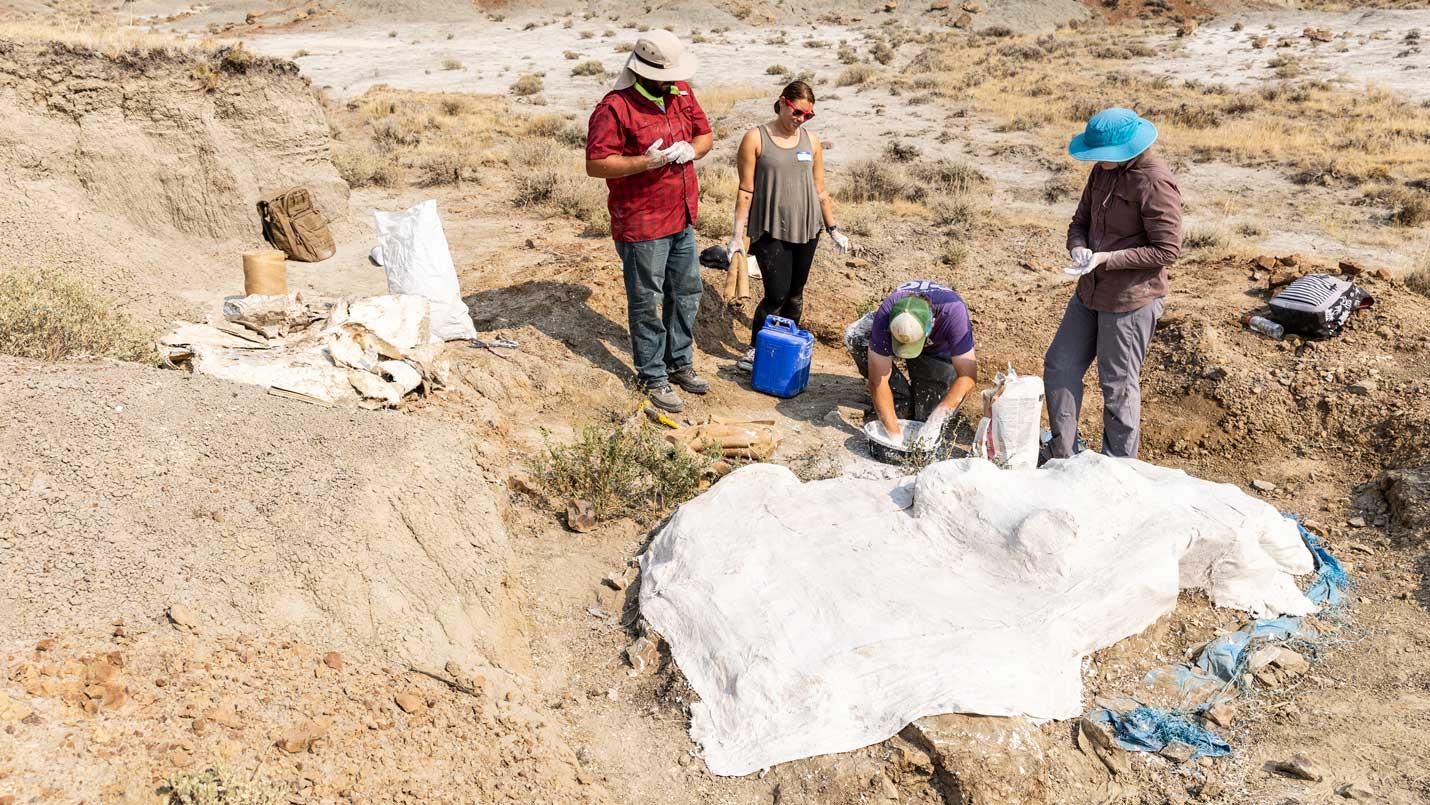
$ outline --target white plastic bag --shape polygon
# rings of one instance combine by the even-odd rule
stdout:
[[[377,234],[390,293],[419,295],[430,300],[431,331],[433,336],[445,341],[476,338],[476,331],[468,310],[461,298],[457,277],[434,200],[428,200],[405,211],[396,213],[374,212]]]
[[[1044,403],[1044,384],[1038,376],[1018,376],[1010,364],[1007,371],[996,374],[994,388],[984,391],[986,417],[980,421],[975,437],[973,448],[975,456],[986,458],[1007,469],[1036,469],[1038,459],[1041,415]]]

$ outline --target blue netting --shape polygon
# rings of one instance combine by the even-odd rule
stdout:
[[[1133,751],[1158,752],[1174,740],[1193,747],[1193,758],[1223,756],[1231,753],[1231,746],[1218,735],[1197,725],[1183,712],[1141,705],[1130,711],[1118,713],[1104,708],[1088,713],[1088,719],[1110,725],[1120,747]]]
[[[1290,519],[1296,520],[1298,529],[1303,540],[1311,551],[1316,561],[1316,574],[1305,595],[1311,600],[1326,609],[1337,610],[1344,604],[1346,591],[1353,585],[1340,562],[1322,546],[1318,538],[1310,532],[1292,515],[1285,515]]]

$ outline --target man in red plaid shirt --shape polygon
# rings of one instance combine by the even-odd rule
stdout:
[[[698,189],[694,161],[706,155],[713,143],[710,125],[686,82],[695,72],[697,60],[672,33],[660,29],[641,36],[612,90],[600,102],[589,119],[586,161],[587,175],[607,180],[612,235],[623,266],[633,358],[639,383],[654,404],[669,412],[683,411],[684,403],[672,387],[672,383],[693,394],[705,394],[710,386],[693,368],[693,332],[703,288],[693,227],[696,220]]]

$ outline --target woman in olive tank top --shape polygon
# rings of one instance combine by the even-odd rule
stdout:
[[[737,155],[739,182],[732,239],[726,248],[730,255],[746,251],[745,236],[750,238],[749,252],[759,263],[765,292],[753,316],[751,344],[769,314],[799,322],[802,312],[803,294],[821,231],[828,231],[841,254],[851,251],[850,240],[835,226],[832,202],[824,187],[823,149],[819,139],[803,125],[814,116],[814,91],[803,81],[788,83],[774,105],[776,118],[744,134]],[[746,372],[752,368],[753,348],[736,365]]]

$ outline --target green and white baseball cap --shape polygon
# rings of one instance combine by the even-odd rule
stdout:
[[[900,358],[909,359],[917,357],[922,351],[931,329],[932,311],[928,301],[918,296],[907,296],[895,302],[890,311],[889,328],[891,336],[894,355]]]

